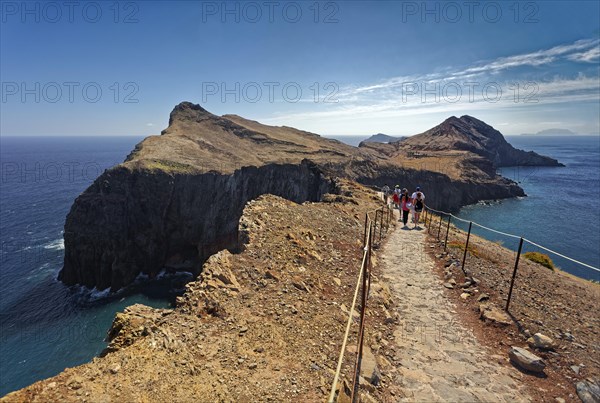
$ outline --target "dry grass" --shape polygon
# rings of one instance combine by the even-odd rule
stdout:
[[[555,266],[553,262],[549,256],[545,254],[538,252],[527,252],[522,256],[525,258],[529,260],[539,264],[553,271],[555,270]]]

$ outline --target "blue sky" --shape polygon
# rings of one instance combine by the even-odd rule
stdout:
[[[480,118],[508,135],[559,127],[586,134],[600,132],[600,33],[599,28],[600,2],[525,1],[521,2],[304,1],[254,2],[162,2],[158,1],[100,2],[25,2],[2,1],[0,52],[2,89],[0,135],[155,135],[167,126],[169,113],[176,104],[185,100],[200,104],[215,114],[236,114],[268,124],[292,126],[326,135],[368,135],[381,132],[393,135],[409,135],[422,132],[450,116],[467,114]]]

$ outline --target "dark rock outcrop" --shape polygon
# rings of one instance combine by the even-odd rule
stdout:
[[[404,140],[408,138],[409,137],[400,137],[387,135],[382,133],[378,133],[378,134],[373,135],[366,139],[361,142],[361,144],[364,143],[370,143],[374,142],[379,143],[390,143],[399,142]]]
[[[230,175],[213,172],[195,175],[169,173],[162,171],[132,171],[120,165],[104,173],[77,199],[67,217],[65,228],[65,260],[59,279],[68,285],[81,284],[89,288],[103,289],[110,287],[115,290],[132,283],[141,272],[154,278],[162,269],[183,270],[198,274],[201,264],[212,254],[224,248],[237,249],[237,231],[239,218],[247,201],[267,193],[277,195],[299,203],[306,201],[318,201],[322,195],[332,190],[332,185],[311,162],[305,161],[297,165],[282,165],[272,164],[259,167],[244,167]]]

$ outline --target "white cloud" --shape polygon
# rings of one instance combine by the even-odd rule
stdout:
[[[574,53],[566,57],[570,60],[578,62],[594,63],[598,63],[600,59],[600,46],[597,46],[584,52],[580,52]]]
[[[486,62],[480,62],[474,66],[459,70],[449,67],[445,68],[446,72],[441,72],[418,75],[399,76],[376,83],[360,86],[349,86],[340,90],[338,97],[345,100],[355,100],[362,94],[374,94],[380,91],[395,90],[408,83],[415,82],[423,83],[450,82],[460,80],[479,80],[483,77],[509,69],[524,66],[537,67],[548,64],[563,56],[570,61],[593,63],[600,57],[600,39],[584,39],[565,45],[559,45],[554,47],[525,54],[502,57]]]
[[[376,82],[342,87],[333,97],[338,103],[315,103],[309,110],[281,113],[262,120],[266,123],[291,125],[319,132],[336,132],[335,127],[348,127],[352,130],[371,132],[384,130],[388,126],[408,125],[445,116],[477,113],[487,115],[520,111],[547,110],[553,105],[560,110],[565,104],[600,102],[600,83],[598,75],[558,76],[531,81],[532,73],[548,75],[554,67],[560,72],[564,66],[550,66],[550,62],[561,59],[579,63],[588,63],[598,58],[599,40],[590,39],[519,55],[507,56],[461,69],[448,67],[440,71],[394,77]],[[520,69],[517,74],[497,74],[512,68],[528,66],[536,69]],[[540,69],[543,65],[548,65],[544,70]],[[411,129],[408,133],[419,132]],[[554,116],[560,117],[559,111]],[[384,127],[376,128],[380,124]]]
[[[586,39],[577,41],[572,44],[555,46],[549,49],[541,50],[525,54],[502,57],[488,63],[482,65],[469,68],[464,71],[465,73],[488,72],[495,72],[511,68],[522,66],[538,66],[547,64],[556,60],[561,56],[565,55],[569,60],[580,61],[577,59],[571,59],[574,54],[587,54],[597,48],[600,41],[596,39]]]

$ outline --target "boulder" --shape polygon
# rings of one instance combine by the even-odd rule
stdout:
[[[523,369],[533,372],[538,373],[543,373],[546,366],[542,359],[529,351],[523,348],[512,346],[509,351],[509,355],[511,362],[512,362]]]
[[[530,337],[527,341],[530,346],[544,350],[552,350],[556,348],[556,344],[553,339],[541,333],[537,333]]]
[[[576,384],[576,388],[577,394],[583,403],[596,403],[600,402],[600,380],[596,379],[587,379]]]
[[[510,325],[512,322],[509,316],[502,310],[495,306],[491,304],[480,304],[479,308],[480,314],[480,318],[488,321],[502,325]]]

